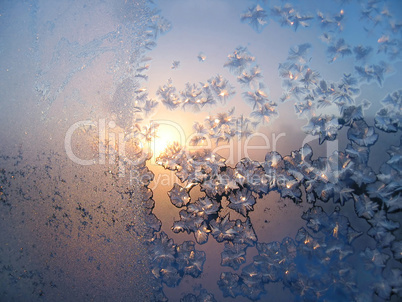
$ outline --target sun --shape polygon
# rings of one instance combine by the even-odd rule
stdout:
[[[150,147],[153,155],[152,157],[152,161],[155,162],[156,158],[160,156],[166,149],[170,145],[175,142],[177,142],[181,145],[185,145],[185,135],[184,131],[181,126],[176,123],[169,121],[158,121],[159,126],[157,129],[156,133],[153,137],[150,143],[151,143]]]

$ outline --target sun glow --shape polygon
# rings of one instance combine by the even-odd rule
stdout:
[[[170,125],[161,124],[158,128],[155,136],[152,138],[151,143],[151,150],[153,154],[152,159],[155,163],[156,158],[160,156],[166,149],[169,145],[175,142],[179,142],[181,144],[185,143],[181,141],[184,139],[183,138],[181,133],[174,127]]]

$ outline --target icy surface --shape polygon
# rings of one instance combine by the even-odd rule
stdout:
[[[206,33],[202,27],[188,39],[169,40],[175,36],[175,21],[183,38],[193,29],[190,24],[200,22],[198,10],[188,13],[181,12],[176,1],[168,1],[179,20],[168,20],[153,1],[118,1],[108,6],[101,0],[96,5],[72,3],[67,10],[64,2],[56,9],[41,1],[5,5],[0,12],[5,42],[0,42],[5,83],[2,87],[2,142],[0,176],[1,225],[7,235],[1,241],[1,265],[2,295],[9,300],[101,299],[166,301],[173,296],[173,301],[270,300],[271,285],[277,284],[296,301],[369,301],[402,299],[402,240],[400,228],[402,201],[402,139],[401,134],[402,90],[398,81],[401,57],[401,13],[399,2],[380,1],[325,1],[319,4],[275,1],[230,2],[231,9],[219,16],[219,25]],[[278,198],[283,206],[304,207],[297,228],[293,218],[283,215],[277,230],[263,216],[272,211],[272,198]],[[188,118],[193,123],[189,143],[177,142],[161,143],[174,131],[162,132],[167,121],[183,130]],[[68,161],[61,146],[70,126],[80,119],[87,122],[75,130],[71,151],[87,160],[86,164]],[[32,75],[24,79],[21,96],[11,88],[22,73],[15,73],[17,59],[12,56],[22,50]],[[273,138],[255,157],[239,150],[232,154],[234,147],[269,135]],[[287,126],[288,148],[276,148],[273,136],[280,126]],[[17,21],[29,28],[16,43],[11,37],[18,32],[11,21],[19,12],[24,12]],[[159,186],[154,162],[172,174],[168,185]],[[229,33],[222,34],[228,21],[236,24],[236,43],[229,42]],[[86,9],[99,28],[88,30],[82,9]],[[162,55],[157,51],[159,44],[176,46]],[[62,28],[71,22],[77,22],[78,33]],[[215,12],[222,12],[228,1],[217,2]],[[176,212],[157,215],[159,206]],[[237,12],[237,20],[224,20],[224,16]],[[36,105],[24,103],[20,99],[31,99],[34,94]],[[190,25],[180,31],[181,17]],[[220,37],[213,43],[205,39],[211,35]],[[150,146],[165,147],[164,151],[149,150]],[[59,14],[72,9],[76,15]],[[153,51],[161,57],[152,60]],[[102,125],[110,131],[102,134]],[[173,295],[170,288],[181,292]],[[204,284],[191,287],[196,282]]]

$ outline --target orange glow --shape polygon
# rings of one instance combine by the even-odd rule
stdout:
[[[333,236],[337,238],[338,236],[338,234],[339,226],[337,222],[336,225],[333,230]]]
[[[157,130],[156,135],[152,138],[151,143],[151,150],[153,154],[153,158],[152,156],[153,161],[164,152],[169,145],[176,141],[180,142],[181,138],[180,135],[181,134],[176,131],[174,131],[173,127],[172,127],[168,125],[160,125],[158,129]]]

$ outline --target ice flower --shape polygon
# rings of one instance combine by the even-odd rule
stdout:
[[[299,244],[298,251],[300,253],[307,256],[311,254],[313,254],[317,256],[318,257],[323,257],[323,253],[326,247],[325,243],[319,238],[317,238],[312,235],[303,227],[298,230],[298,231],[295,238],[295,241]]]
[[[381,88],[384,80],[384,75],[389,71],[389,67],[387,63],[386,63],[382,61],[378,64],[375,64],[363,66],[355,66],[355,69],[359,77],[359,81],[363,81],[370,82],[374,80],[377,81],[378,84]]]
[[[221,265],[224,266],[229,266],[236,270],[240,267],[240,265],[246,262],[246,257],[245,259],[247,246],[246,244],[242,244],[230,242],[226,242],[224,248],[224,249],[221,255]]]
[[[265,293],[264,286],[262,282],[261,275],[259,272],[257,267],[255,267],[253,263],[252,263],[248,265],[242,270],[241,277],[242,284],[241,285],[242,295],[243,295],[252,300],[258,300],[263,293]]]
[[[251,89],[257,89],[259,85],[258,81],[262,78],[260,66],[256,65],[248,72],[247,71],[243,71],[241,75],[237,77],[237,81],[245,87],[247,87]]]
[[[294,31],[298,31],[297,30],[299,26],[306,27],[308,27],[310,23],[306,22],[314,18],[310,15],[303,15],[296,11],[290,19],[290,25],[294,27]]]
[[[209,86],[209,87],[212,91],[217,99],[219,99],[222,103],[226,103],[226,101],[232,97],[235,93],[234,87],[229,84],[228,80],[227,80],[220,75],[216,75],[218,76],[213,77],[208,80]]]
[[[246,47],[238,47],[233,53],[228,56],[228,60],[224,65],[224,67],[229,67],[230,71],[237,75],[240,75],[243,71],[245,69],[256,59],[250,55]]]
[[[341,107],[346,104],[350,104],[354,103],[354,98],[359,94],[360,90],[357,86],[357,79],[355,78],[350,74],[344,74],[339,85],[337,86],[335,91],[334,94],[334,101],[337,105]]]
[[[150,243],[151,249],[150,248],[151,253],[150,255],[152,263],[158,265],[171,265],[175,260],[175,245],[173,239],[169,239],[165,232],[161,232],[159,237],[155,236]]]
[[[358,120],[363,119],[363,107],[362,105],[356,106],[343,106],[343,104],[340,108],[341,110],[342,116],[339,122],[345,125],[349,125],[353,122]]]
[[[395,230],[399,227],[399,223],[395,222],[391,220],[388,220],[386,212],[384,210],[380,210],[375,213],[373,217],[369,220],[368,221],[373,227],[377,227],[382,228],[387,231],[391,231]]]
[[[374,217],[367,221],[373,226],[368,230],[367,234],[372,237],[377,241],[378,246],[383,247],[388,247],[395,238],[390,232],[399,228],[399,223],[387,219],[386,211],[382,210],[375,212]]]
[[[234,108],[233,108],[227,112],[229,113],[223,112],[218,114],[214,116],[208,116],[205,121],[205,124],[208,130],[209,128],[209,133],[208,133],[211,138],[216,139],[217,144],[222,141],[228,141],[236,135],[238,129],[235,129],[236,123],[236,118],[232,116],[234,112]]]
[[[230,203],[229,203],[228,207],[243,215],[243,216],[247,216],[248,211],[249,211],[253,210],[253,206],[255,203],[255,198],[250,191],[246,189],[241,189],[243,190],[236,190],[236,192],[229,195],[228,199]]]
[[[191,212],[185,210],[181,210],[179,213],[180,219],[179,221],[175,221],[172,228],[173,232],[177,233],[181,232],[185,232],[189,233],[192,232],[196,232],[203,224],[204,220],[202,216],[198,216],[197,213]]]
[[[362,217],[368,220],[369,219],[373,218],[374,215],[378,209],[379,206],[378,203],[374,202],[366,195],[357,195],[353,194],[353,196],[355,203],[355,208],[356,214],[360,217]]]
[[[223,217],[224,218],[218,217],[210,222],[211,231],[211,235],[214,237],[217,242],[221,242],[225,240],[233,240],[235,236],[235,233],[233,229],[234,225],[235,225],[233,221],[230,221],[230,217],[229,214],[228,214]]]
[[[388,132],[396,132],[397,130],[402,128],[402,113],[401,115],[402,107],[402,90],[397,90],[392,93],[387,95],[381,102],[383,106],[376,114],[375,119],[375,126],[381,130]]]
[[[306,21],[313,19],[313,17],[309,15],[303,15],[301,14],[293,8],[291,4],[285,4],[284,6],[280,7],[276,6],[271,9],[271,13],[275,19],[275,16],[278,20],[281,26],[290,26],[288,27],[294,26],[294,30],[296,31],[297,30],[299,26],[306,27],[310,26],[309,25]]]
[[[192,108],[194,111],[198,111],[203,107],[208,104],[213,104],[214,100],[211,94],[208,93],[208,90],[206,90],[202,87],[200,87],[195,84],[186,83],[185,88],[184,90],[180,92],[181,96],[181,102],[184,109],[188,107]]]
[[[264,105],[264,104],[269,103],[269,100],[267,95],[263,89],[264,87],[265,86],[260,84],[260,88],[254,91],[248,91],[243,93],[243,97],[247,103],[251,104],[253,106],[253,110]]]
[[[380,275],[380,278],[372,286],[375,291],[380,298],[384,299],[388,299],[392,292],[392,288],[387,280]]]
[[[169,79],[167,84],[162,87],[159,87],[156,93],[159,97],[159,99],[164,105],[164,106],[170,110],[176,109],[181,103],[181,101],[176,93],[176,88],[172,85],[172,81],[173,80]]]
[[[343,38],[338,39],[335,43],[334,43],[328,46],[327,51],[328,58],[330,59],[329,63],[333,62],[340,57],[344,58],[342,57],[353,54],[352,53],[352,51],[349,45],[347,45]]]
[[[257,237],[254,230],[249,217],[247,217],[246,221],[243,222],[239,219],[236,220],[232,229],[232,233],[234,234],[233,241],[235,243],[246,244],[250,246],[253,246],[257,241]]]
[[[300,81],[304,86],[304,88],[309,89],[317,85],[319,78],[319,73],[309,68],[307,68],[307,69],[302,75],[302,79],[301,77]]]
[[[263,167],[265,171],[267,177],[268,183],[267,182],[268,185],[271,190],[276,189],[277,189],[278,185],[279,180],[280,182],[280,177],[284,172],[284,163],[282,157],[278,152],[274,151],[267,153],[265,157],[265,162],[263,163]]]
[[[180,61],[176,61],[176,60],[172,62],[172,64],[171,69],[175,70],[179,68],[180,65]]]
[[[280,77],[284,79],[289,81],[287,85],[290,88],[295,85],[294,83],[301,78],[302,75],[307,68],[305,64],[301,64],[298,62],[293,62],[292,60],[288,60],[283,63],[280,63],[278,67]],[[293,48],[288,52],[291,52]],[[296,52],[296,50],[293,51]],[[296,55],[295,58],[297,58]],[[303,55],[304,57],[304,52]]]
[[[256,123],[251,122],[251,120],[247,118],[246,118],[242,115],[236,119],[236,134],[237,136],[242,138],[245,137],[249,137],[252,133],[253,135],[253,127],[254,129],[256,127]]]
[[[244,158],[237,163],[235,169],[235,177],[236,181],[240,186],[245,187],[257,193],[262,193],[260,192],[268,193],[267,178],[264,170],[260,163],[253,161],[248,158]]]
[[[269,123],[275,118],[279,115],[276,109],[277,104],[273,102],[268,102],[270,103],[265,103],[264,105],[258,106],[258,108],[251,113],[250,116],[255,118],[263,123]]]
[[[377,41],[379,42],[378,47],[377,53],[383,53],[387,54],[389,59],[391,60],[395,60],[400,58],[401,54],[401,49],[402,43],[400,39],[396,38],[391,38],[388,36],[383,36]]]
[[[391,243],[395,240],[396,237],[390,232],[386,230],[386,229],[382,227],[377,226],[369,229],[367,233],[370,237],[375,238],[373,239],[377,242],[377,246],[383,248],[389,247]]]
[[[204,221],[194,232],[194,237],[195,239],[198,244],[203,244],[207,242],[208,240],[208,236],[210,232],[210,230],[206,222]]]
[[[235,298],[237,296],[241,293],[240,284],[240,279],[238,275],[230,272],[224,272],[222,273],[221,273],[219,281],[217,282],[219,287],[222,292],[224,297],[231,297]]]
[[[205,252],[201,251],[197,251],[195,248],[195,243],[192,241],[184,241],[183,244],[176,246],[176,254],[177,252],[176,261],[178,268],[179,272],[181,272],[185,275],[189,275],[195,278],[199,277],[203,270],[203,265],[206,259]]]
[[[206,181],[201,184],[201,191],[205,192],[209,197],[214,198],[218,197],[222,195],[228,195],[231,191],[239,188],[238,183],[237,185],[235,178],[234,171],[231,167],[226,167],[226,169],[220,173],[216,175],[217,176]]]
[[[319,143],[322,144],[326,140],[331,141],[336,139],[338,132],[343,126],[339,123],[338,118],[333,115],[322,115],[318,116],[314,116],[310,119],[308,124],[302,128],[304,131],[312,135],[319,135]]]
[[[299,184],[312,179],[311,178],[315,176],[312,173],[313,169],[311,158],[313,154],[311,147],[306,143],[301,149],[296,151],[292,151],[291,155],[287,156],[283,158],[285,166],[286,171],[295,178]]]
[[[286,197],[290,198],[296,202],[301,202],[300,198],[302,194],[300,188],[299,190],[300,182],[287,172],[279,176],[280,181],[278,181],[278,189],[282,198]]]
[[[360,187],[364,184],[368,184],[373,183],[376,181],[376,176],[374,172],[370,167],[362,165],[362,164],[354,165],[354,167],[353,174],[349,177],[356,182],[355,183]]]
[[[393,253],[394,259],[399,260],[401,260],[402,258],[402,241],[394,241],[391,246],[391,249]]]
[[[316,206],[303,213],[302,218],[303,219],[307,221],[307,227],[314,231],[314,232],[318,232],[322,229],[327,227],[329,223],[329,219],[327,214],[326,214],[322,208],[323,207]]]
[[[388,262],[389,256],[386,254],[382,253],[377,249],[373,249],[373,250],[367,247],[364,252],[361,252],[360,255],[365,262],[365,268],[368,270],[372,270],[378,272],[376,273],[381,272],[381,270],[385,267],[387,260]]]
[[[400,144],[399,146],[390,146],[389,150],[387,150],[387,152],[390,156],[391,157],[387,162],[387,164],[391,166],[391,167],[399,172],[402,172],[402,137],[401,135]]]
[[[194,291],[199,290],[199,292],[197,296],[191,293],[184,296],[180,301],[181,302],[217,302],[213,294],[208,292],[206,289],[202,288],[198,289],[198,288]]]
[[[387,209],[387,212],[390,213],[399,212],[402,208],[402,197],[401,195],[402,193],[398,193],[396,196],[392,196],[384,199],[383,200],[386,205]]]
[[[165,233],[161,231],[160,237],[156,237],[149,243],[150,247],[150,258],[152,270],[153,275],[157,278],[159,278],[170,287],[176,286],[180,281],[180,277],[176,268],[175,267],[175,249],[176,247],[172,239],[169,239]]]
[[[148,26],[151,31],[152,29],[152,34],[154,39],[156,39],[158,36],[167,32],[171,29],[171,23],[163,17],[159,15],[153,15],[151,19],[151,24]]]
[[[174,205],[179,208],[183,206],[188,204],[190,200],[190,197],[187,190],[176,183],[172,189],[168,192],[168,194],[173,205]]]
[[[187,207],[188,212],[191,212],[196,214],[201,217],[206,218],[210,215],[217,214],[220,208],[220,204],[215,200],[206,196],[204,197],[198,198],[195,202],[188,204]]]
[[[241,15],[241,21],[249,23],[254,29],[257,32],[261,32],[264,27],[268,22],[268,15],[264,9],[259,5],[258,4],[249,8],[248,7],[248,11]]]
[[[164,153],[161,154],[156,160],[157,163],[161,165],[166,169],[172,170],[173,171],[177,171],[181,169],[182,165],[187,161],[186,152],[184,148],[178,142],[174,142],[168,146]]]
[[[206,59],[206,55],[204,53],[200,52],[197,57],[198,61],[200,62],[204,62]]]
[[[315,107],[313,102],[314,98],[310,95],[308,95],[302,100],[295,103],[295,110],[299,117],[304,116],[308,117],[308,118],[312,116],[312,114],[314,111]]]
[[[226,159],[218,154],[214,153],[210,150],[203,150],[196,153],[197,154],[201,154],[201,156],[198,162],[201,169],[211,177],[215,177],[216,176],[226,167],[225,163]]]
[[[357,120],[352,123],[350,128],[348,131],[347,136],[348,134],[348,139],[356,143],[361,146],[365,146],[368,147],[372,145],[376,142],[378,138],[378,134],[375,133],[373,127],[369,127],[364,120]]]
[[[357,61],[361,60],[363,61],[371,54],[373,50],[371,46],[367,46],[359,45],[353,48],[353,52],[355,55],[356,62]]]
[[[281,249],[280,242],[271,242],[269,243],[259,243],[258,242],[256,246],[259,254],[255,256],[253,261],[254,265],[258,268],[261,274],[262,279],[265,283],[278,281],[282,276],[282,269],[280,264],[283,260],[283,256]]]
[[[307,59],[307,55],[312,46],[310,43],[304,43],[290,48],[289,53],[287,60],[289,60],[301,63],[306,63]]]
[[[345,149],[345,153],[352,158],[355,163],[364,164],[366,164],[368,160],[369,156],[369,148],[365,146],[360,146],[357,144],[353,142],[351,142],[351,143],[347,145]]]
[[[332,17],[328,16],[326,16],[320,11],[317,12],[317,18],[320,23],[321,27],[327,29],[331,31],[338,30],[343,30],[342,21],[344,18],[344,11],[342,10],[337,14]]]

